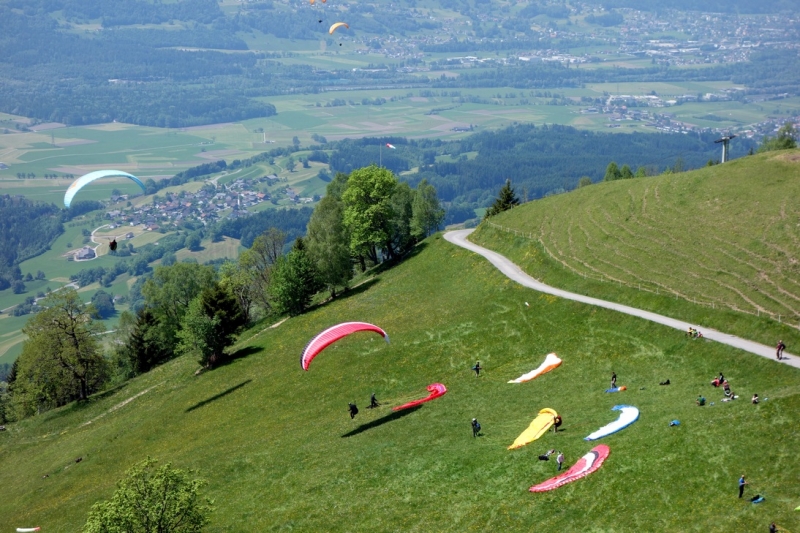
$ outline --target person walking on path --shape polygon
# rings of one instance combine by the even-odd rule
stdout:
[[[777,345],[776,348],[776,356],[779,361],[783,358],[783,351],[785,350],[786,346],[783,342],[782,340],[779,340]]]
[[[739,498],[742,498],[745,486],[746,485],[748,484],[745,479],[745,475],[742,475],[739,480],[738,482],[739,494]]]
[[[560,471],[562,468],[564,460],[564,456],[563,452],[560,451],[558,455],[556,461],[557,459],[558,469],[556,470]]]
[[[478,422],[476,418],[473,418],[471,422],[473,437],[478,437],[481,429],[481,426],[479,422]]]
[[[482,368],[479,361],[476,361],[476,363],[472,368],[473,372],[474,370],[476,374],[476,377],[479,377],[480,372]]]

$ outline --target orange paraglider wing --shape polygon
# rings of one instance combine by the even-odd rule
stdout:
[[[349,29],[349,25],[343,22],[337,22],[332,25],[329,30],[329,34],[333,34],[337,29],[343,26],[348,29]]]

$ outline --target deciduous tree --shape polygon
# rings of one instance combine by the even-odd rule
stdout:
[[[337,287],[346,286],[352,277],[353,265],[350,250],[350,243],[349,236],[344,224],[344,204],[334,196],[326,195],[317,205],[308,223],[306,240],[308,256],[319,275],[319,281],[330,291],[331,297],[335,297]]]
[[[199,533],[209,521],[208,515],[213,511],[213,501],[200,495],[201,489],[208,483],[196,477],[197,471],[174,468],[170,463],[157,467],[157,461],[148,457],[128,470],[110,500],[94,504],[83,529],[84,533]]]
[[[418,184],[412,205],[411,233],[418,241],[425,238],[440,228],[444,220],[445,213],[439,202],[435,187],[429,184],[425,178]]]
[[[353,253],[366,255],[374,264],[379,262],[378,250],[389,240],[391,233],[391,220],[393,215],[391,199],[397,185],[397,180],[391,171],[372,165],[353,171],[349,176],[346,188],[342,195],[345,206],[344,222],[350,234],[350,248]]]

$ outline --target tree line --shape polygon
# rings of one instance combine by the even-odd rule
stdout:
[[[84,303],[76,290],[70,287],[49,293],[38,305],[39,311],[30,318],[23,329],[27,337],[20,356],[12,365],[0,390],[0,422],[18,420],[75,401],[81,401],[112,383],[129,379],[182,354],[196,357],[203,369],[213,369],[232,355],[227,351],[242,330],[257,319],[304,313],[319,292],[319,298],[334,298],[346,290],[356,270],[363,271],[382,262],[401,260],[417,243],[440,228],[444,215],[435,188],[423,180],[413,189],[387,169],[370,166],[346,174],[338,173],[328,185],[327,194],[309,216],[305,237],[297,237],[286,254],[287,234],[274,227],[258,235],[238,259],[214,266],[180,262],[159,265],[148,275],[141,275],[131,292],[131,300],[141,297],[142,304],[136,313],[123,312],[113,336],[113,353],[104,355],[99,339],[104,328],[97,318],[114,312],[113,301],[105,292],[98,292],[89,304]],[[77,278],[81,283],[116,274],[115,270],[87,269]],[[153,248],[170,248],[179,245],[177,235],[174,243]]]

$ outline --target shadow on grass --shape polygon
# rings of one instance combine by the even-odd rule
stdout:
[[[406,416],[420,409],[423,406],[420,405],[399,411],[392,412],[385,416],[360,426],[349,432],[342,435],[342,438],[347,438],[362,433],[366,431]]]
[[[252,379],[248,379],[230,388],[211,397],[201,401],[190,407],[185,410],[186,414],[194,410],[204,406],[225,396],[230,394],[243,387],[252,381]]]
[[[260,352],[265,349],[261,346],[256,346],[250,345],[242,348],[232,353],[226,357],[223,361],[219,363],[215,366],[211,370],[219,368],[230,364],[238,360]]]

